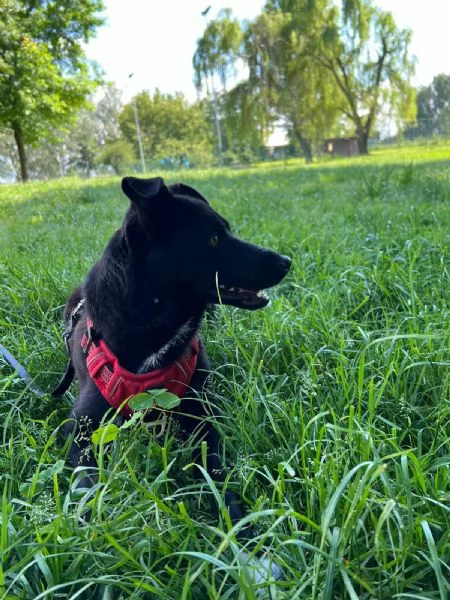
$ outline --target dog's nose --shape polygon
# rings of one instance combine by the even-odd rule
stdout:
[[[279,264],[280,262],[280,267],[285,274],[289,271],[291,264],[291,258],[287,256],[281,254]]]

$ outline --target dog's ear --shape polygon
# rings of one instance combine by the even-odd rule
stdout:
[[[207,204],[209,204],[207,200],[195,189],[185,184],[181,183],[177,183],[169,186],[168,189],[172,194],[177,195],[183,195],[188,196],[199,199],[203,201]]]
[[[125,195],[132,201],[129,209],[125,216],[121,229],[124,240],[127,246],[136,250],[148,248],[149,243],[154,245],[159,228],[160,216],[165,212],[166,200],[172,198],[172,196],[161,177],[147,179],[143,179],[132,177],[126,177],[122,179],[122,189]]]
[[[159,177],[147,179],[143,179],[132,177],[126,177],[122,179],[122,189],[125,195],[132,201],[139,205],[145,205],[147,201],[153,198],[164,195],[168,195],[168,190],[163,179]]]

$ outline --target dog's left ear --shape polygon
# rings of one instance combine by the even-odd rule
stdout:
[[[168,189],[173,195],[179,195],[188,196],[199,199],[203,201],[207,204],[209,204],[207,200],[195,189],[185,184],[181,183],[177,183],[169,186]]]
[[[163,195],[169,194],[168,188],[166,186],[163,179],[159,177],[147,179],[143,179],[132,177],[126,177],[122,179],[122,189],[125,195],[132,201],[140,205],[145,205],[148,200]]]

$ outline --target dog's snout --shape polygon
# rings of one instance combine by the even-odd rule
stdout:
[[[282,271],[286,274],[287,274],[290,268],[292,262],[290,257],[283,255],[281,255],[279,261],[280,267]]]

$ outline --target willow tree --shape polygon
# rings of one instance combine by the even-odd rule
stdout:
[[[205,86],[209,91],[209,85],[214,77],[218,77],[224,90],[226,89],[227,81],[236,71],[236,64],[239,54],[242,37],[242,30],[239,21],[232,17],[231,9],[222,9],[218,14],[217,18],[208,23],[201,38],[197,40],[196,49],[193,57],[194,77],[194,83],[199,91]]]
[[[368,141],[381,108],[386,106],[391,114],[395,115],[397,121],[413,121],[415,108],[415,94],[411,82],[414,71],[414,61],[409,54],[411,31],[407,29],[399,29],[395,23],[392,14],[375,7],[370,0],[343,0],[341,10],[330,2],[330,8],[325,14],[326,19],[321,40],[313,40],[312,51],[317,61],[332,74],[341,93],[342,103],[342,111],[354,124],[361,154],[368,154]]]
[[[219,105],[215,84],[215,78],[219,78],[224,93],[226,92],[227,82],[230,77],[234,75],[236,71],[235,67],[239,54],[242,36],[242,31],[239,21],[232,17],[231,9],[222,9],[216,19],[209,21],[201,38],[197,40],[196,50],[193,57],[194,79],[195,86],[199,92],[206,87],[207,94],[212,97],[219,159],[219,163],[222,164],[222,135],[220,122]]]
[[[13,132],[18,153],[22,180],[26,181],[28,177],[26,145],[36,143],[50,134],[53,128],[64,125],[74,117],[95,85],[96,77],[86,59],[82,45],[94,35],[96,28],[102,21],[98,13],[103,7],[102,0],[0,0],[0,126]]]
[[[309,26],[296,29],[305,35],[302,53],[311,57],[332,76],[338,89],[337,98],[341,113],[353,124],[358,140],[360,153],[367,154],[369,137],[373,131],[378,116],[382,108],[387,109],[398,124],[413,120],[415,111],[414,92],[411,81],[414,70],[414,61],[409,54],[411,30],[398,28],[391,14],[374,6],[371,0],[276,0],[268,0],[265,7],[266,12],[280,11],[291,16],[292,22],[304,23],[305,14],[312,18]]]
[[[338,91],[334,80],[326,69],[316,61],[309,51],[309,39],[316,35],[321,25],[320,13],[316,6],[308,8],[305,4],[304,10],[300,14],[289,13],[274,8],[268,9],[249,24],[246,33],[246,58],[249,68],[249,81],[253,88],[259,89],[262,100],[266,106],[266,114],[269,121],[275,117],[284,121],[289,134],[300,146],[307,162],[312,162],[314,148],[318,141],[330,133],[336,122],[338,107],[336,100]]]
[[[281,15],[270,15],[263,13],[253,20],[246,23],[243,41],[243,54],[248,71],[247,85],[244,89],[250,97],[250,101],[242,96],[242,103],[247,106],[259,126],[257,127],[264,143],[273,124],[280,116],[277,110],[280,66],[281,47],[283,41],[280,35],[280,30],[282,22]]]

